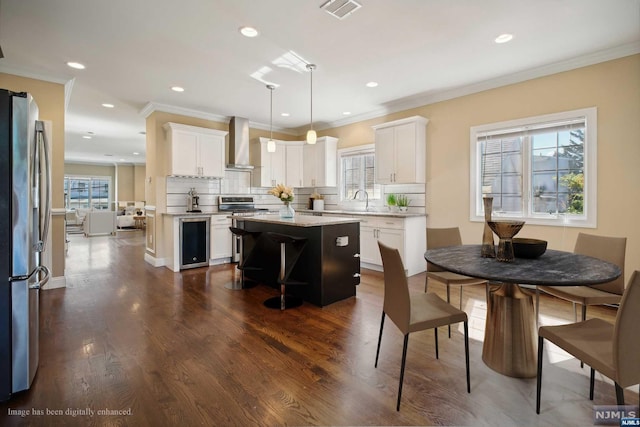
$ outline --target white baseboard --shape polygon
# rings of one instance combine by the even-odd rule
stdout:
[[[64,276],[56,276],[58,277],[53,277],[49,279],[49,282],[41,289],[47,291],[48,290],[67,287],[66,286],[66,277]]]
[[[231,258],[229,257],[225,258],[211,259],[209,261],[209,265],[218,265],[231,263]]]
[[[166,265],[166,260],[163,258],[157,258],[147,253],[145,253],[144,258],[145,261],[155,267],[161,267]]]

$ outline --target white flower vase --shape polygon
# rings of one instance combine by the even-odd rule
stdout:
[[[283,207],[280,209],[279,214],[281,218],[293,218],[295,214],[295,211],[289,202],[285,202]]]

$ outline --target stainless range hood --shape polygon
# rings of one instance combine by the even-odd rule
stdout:
[[[229,138],[228,161],[226,167],[229,169],[235,169],[250,170],[255,167],[249,164],[249,119],[238,117],[232,117],[229,124]]]

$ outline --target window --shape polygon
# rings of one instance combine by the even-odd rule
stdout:
[[[109,209],[111,177],[87,177],[65,176],[64,183],[65,205],[67,209],[92,208],[101,210],[105,210]]]
[[[595,107],[579,110],[473,127],[471,133],[470,217],[472,221],[483,221],[482,196],[493,196],[493,216],[506,219],[520,219],[532,224],[596,227],[596,126],[597,112]]]
[[[373,143],[365,145],[339,150],[340,178],[340,196],[341,200],[352,199],[360,188],[364,190],[368,193],[369,200],[380,199],[380,186],[375,183],[375,151]]]

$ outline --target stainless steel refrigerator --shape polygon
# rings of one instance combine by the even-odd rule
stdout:
[[[49,279],[49,269],[42,264],[42,255],[45,248],[50,216],[50,175],[47,142],[43,122],[38,121],[38,108],[31,95],[0,89],[0,400],[7,400],[12,394],[30,388],[39,363],[39,290]]]

